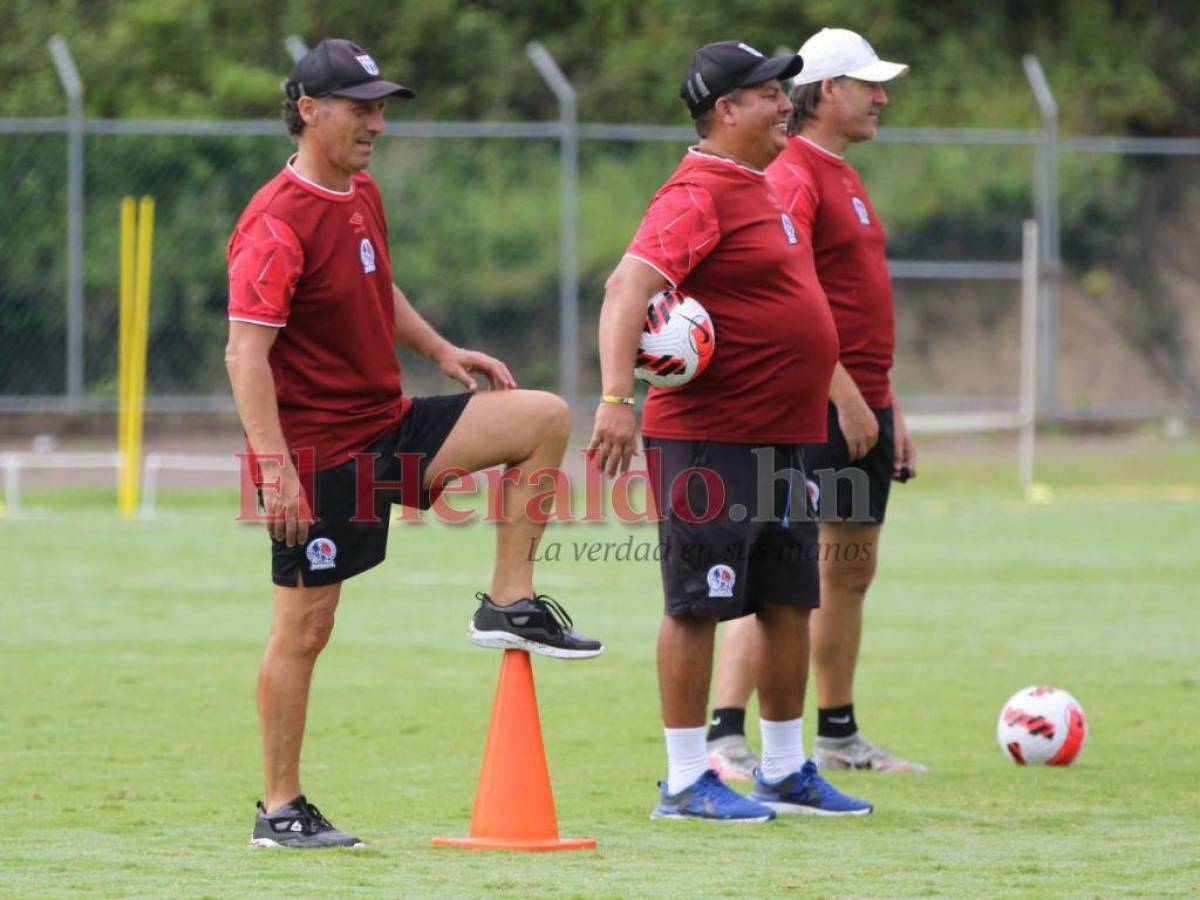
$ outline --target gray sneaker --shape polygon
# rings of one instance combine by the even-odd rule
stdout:
[[[820,770],[864,770],[899,773],[928,773],[928,767],[922,764],[898,758],[884,748],[868,741],[857,732],[846,738],[817,737],[814,746],[814,760]]]
[[[709,766],[718,773],[719,777],[725,780],[748,781],[753,779],[755,770],[759,764],[758,758],[748,746],[744,735],[731,734],[705,743]]]
[[[257,803],[258,815],[250,843],[252,847],[281,847],[301,849],[317,849],[333,847],[359,848],[364,846],[362,841],[335,828],[304,796],[300,795],[291,802],[269,814],[261,802]]]

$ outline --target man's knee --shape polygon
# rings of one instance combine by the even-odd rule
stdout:
[[[875,576],[876,564],[872,554],[870,558],[851,561],[843,560],[824,564],[822,570],[822,583],[837,594],[863,599]]]
[[[272,636],[273,643],[286,654],[294,656],[314,658],[325,648],[331,637],[335,621],[335,612],[333,608],[318,607],[288,615],[284,621],[277,623]]]
[[[309,614],[305,616],[296,631],[294,638],[293,651],[300,655],[314,657],[318,655],[327,645],[333,630],[335,617],[333,612],[322,611]]]
[[[571,414],[570,407],[564,399],[553,393],[541,391],[536,391],[537,401],[536,406],[538,414],[539,425],[546,438],[564,442],[569,439],[571,427]]]

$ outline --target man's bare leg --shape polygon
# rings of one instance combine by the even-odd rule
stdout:
[[[819,527],[822,556],[820,561],[821,607],[812,614],[812,660],[818,707],[824,710],[853,704],[854,676],[861,643],[864,600],[876,572],[878,540],[881,529],[879,525],[842,522],[822,522]]]
[[[702,728],[706,722],[707,701],[712,669],[714,635],[716,627],[716,620],[664,616],[660,628],[657,651],[660,693],[664,726],[668,728]]]
[[[560,467],[570,433],[570,410],[563,399],[541,391],[512,390],[474,394],[448,437],[426,470],[426,488],[445,470],[457,467],[473,472],[499,465],[520,469],[522,478],[503,481],[502,516],[496,530],[496,553],[490,595],[495,604],[502,606],[533,596],[534,553],[545,527],[545,521],[528,519],[525,504],[550,484],[531,484],[528,477],[538,469]]]
[[[299,769],[310,683],[316,659],[329,640],[341,587],[339,583],[320,587],[276,587],[272,628],[259,674],[257,696],[261,732],[266,794],[264,803],[269,812],[288,803],[302,792]]]
[[[706,743],[709,763],[725,780],[751,780],[760,760],[749,747],[746,739],[745,718],[747,704],[755,687],[758,647],[758,625],[754,616],[745,616],[725,623],[722,627],[717,662],[712,718],[709,724]]]
[[[756,622],[759,647],[757,667],[757,684],[761,717],[771,721],[780,721],[798,718],[803,715],[809,655],[809,621],[812,611],[806,607],[774,604],[763,604],[756,618],[748,621]]]
[[[887,750],[868,741],[859,734],[854,709],[854,680],[861,643],[865,597],[875,575],[881,527],[877,525],[841,522],[825,522],[820,525],[821,560],[820,569],[822,603],[812,618],[813,673],[815,679],[819,714],[818,736],[813,755],[823,769],[854,768],[891,772],[924,772],[926,766],[896,757]]]
[[[726,707],[745,708],[756,684],[758,625],[754,616],[746,616],[723,623],[717,663],[713,705],[718,708]]]
[[[657,654],[660,693],[668,766],[665,794],[685,796],[682,792],[698,782],[709,767],[705,748],[704,729],[709,688],[712,672],[713,645],[716,626],[716,619],[664,616],[660,625]],[[661,808],[654,813],[656,817],[663,813]]]
[[[752,797],[780,812],[821,813],[827,815],[867,815],[874,809],[870,803],[842,794],[820,776],[815,767],[807,763],[803,745],[802,727],[809,649],[809,621],[813,611],[804,607],[767,604],[761,607],[758,615],[759,633],[758,685],[763,743],[762,764]]]

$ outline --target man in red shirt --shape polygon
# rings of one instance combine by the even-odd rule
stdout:
[[[880,109],[888,102],[882,83],[907,73],[906,65],[882,61],[860,35],[843,29],[824,29],[801,46],[805,68],[795,80],[787,146],[768,169],[767,178],[805,241],[811,242],[818,276],[836,322],[840,349],[828,399],[828,439],[804,447],[805,462],[820,484],[821,607],[812,617],[812,657],[818,700],[818,734],[814,750],[820,769],[869,769],[879,771],[926,771],[924,766],[898,758],[859,734],[853,706],[853,678],[861,641],[863,600],[875,573],[879,537],[892,480],[903,481],[916,474],[916,452],[890,384],[894,339],[893,293],[885,255],[885,235],[860,176],[842,157],[848,145],[874,138]],[[741,621],[728,627],[723,639],[709,749],[718,767],[732,776],[743,775],[754,765],[739,724],[751,689],[755,633]]]
[[[701,818],[763,822],[779,812],[862,815],[872,811],[871,804],[838,793],[805,758],[801,736],[809,613],[817,605],[816,528],[808,509],[800,444],[825,438],[825,405],[838,348],[834,324],[813,267],[811,252],[765,180],[765,168],[784,147],[790,104],[780,81],[801,70],[801,57],[790,54],[769,59],[743,42],[721,42],[696,51],[680,89],[701,138],[653,198],[628,251],[607,282],[599,332],[603,393],[589,450],[609,476],[626,470],[637,448],[633,393],[634,362],[649,298],[670,287],[701,301],[711,317],[716,335],[716,353],[702,376],[676,389],[651,389],[643,414],[650,482],[659,512],[665,608],[657,647],[668,771],[653,818]],[[706,764],[704,725],[716,623],[755,612],[763,643],[758,675],[765,759],[751,799],[729,789]]]
[[[559,466],[569,434],[569,410],[554,394],[520,390],[505,364],[484,354],[455,347],[423,320],[393,281],[382,199],[366,170],[382,127],[385,97],[413,98],[410,88],[384,80],[369,53],[347,40],[324,40],[295,65],[286,86],[285,121],[298,149],[279,175],[258,191],[238,221],[228,246],[230,331],[226,362],[272,544],[273,623],[257,686],[266,786],[251,844],[309,848],[362,845],[357,839],[333,827],[300,791],[299,764],[308,693],[315,660],[330,636],[343,581],[383,561],[391,503],[426,508],[449,479],[494,465],[508,465],[492,580],[470,626],[471,641],[484,647],[517,648],[568,659],[597,656],[603,646],[574,632],[560,605],[533,592],[533,551],[545,525],[523,515],[539,485],[519,476]],[[395,342],[434,360],[468,391],[454,396],[409,398],[403,394]],[[478,373],[496,390],[476,394]]]

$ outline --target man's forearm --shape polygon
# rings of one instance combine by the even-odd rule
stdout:
[[[396,335],[397,340],[403,347],[431,359],[436,359],[446,350],[453,346],[435,330],[411,305],[401,290],[393,284]]]
[[[633,394],[633,373],[636,362],[636,350],[645,314],[645,301],[636,296],[623,296],[619,295],[607,297],[601,311],[599,325],[599,343],[602,377],[602,392],[607,395],[629,396]]]
[[[254,453],[260,455],[280,455],[285,461],[288,450],[281,426],[272,371],[267,358],[241,358],[227,366],[236,405],[242,425]]]
[[[840,410],[856,403],[861,403],[865,405],[865,400],[853,379],[839,360],[835,366],[830,387],[830,399]]]
[[[599,346],[602,380],[602,393],[606,395],[632,396],[634,387],[634,371],[640,337],[646,316],[647,300],[656,292],[666,286],[666,280],[640,262],[626,258],[618,266],[606,284],[606,293],[599,317]]]

